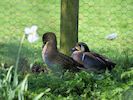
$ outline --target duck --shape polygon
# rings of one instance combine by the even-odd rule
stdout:
[[[50,69],[53,71],[58,72],[63,72],[67,70],[74,72],[77,72],[85,68],[84,66],[76,61],[72,58],[60,52],[59,51],[57,47],[57,41],[56,36],[54,32],[47,32],[43,34],[42,39],[43,43],[42,50],[42,57],[44,62],[48,67]]]
[[[91,71],[100,73],[105,72],[106,68],[107,69],[110,71],[115,67],[116,63],[115,63],[108,58],[102,55],[95,52],[90,51],[90,50],[86,43],[82,42],[80,42],[76,43],[76,45],[72,48],[72,52],[71,56],[74,60],[83,65],[85,66],[83,67],[87,67],[85,68],[89,70],[87,71]]]

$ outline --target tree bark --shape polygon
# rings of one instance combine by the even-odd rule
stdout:
[[[61,23],[60,30],[61,28],[60,37],[60,48],[63,53],[67,55],[70,55],[71,51],[70,50],[78,41],[78,18],[79,4],[79,0],[61,0]]]

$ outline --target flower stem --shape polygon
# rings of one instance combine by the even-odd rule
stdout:
[[[24,34],[20,42],[17,56],[15,68],[14,75],[13,85],[16,86],[17,86],[18,82],[18,77],[17,73],[19,61],[21,51],[23,42],[25,38],[25,34]]]

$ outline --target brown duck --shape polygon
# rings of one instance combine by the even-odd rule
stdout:
[[[79,71],[80,69],[84,69],[84,66],[81,64],[80,64],[74,60],[70,57],[66,55],[65,55],[62,53],[58,51],[57,46],[57,42],[55,33],[51,32],[46,32],[48,33],[44,33],[42,39],[43,43],[42,56],[43,60],[47,65],[49,68],[55,71],[64,70],[64,69],[66,70],[75,71]]]
[[[76,44],[74,48],[72,48],[72,52],[73,52],[71,56],[74,60],[83,65],[90,71],[98,72],[102,72],[106,70],[106,69],[111,70],[115,67],[116,64],[106,57],[94,52],[91,52],[86,44],[82,42],[80,42]]]

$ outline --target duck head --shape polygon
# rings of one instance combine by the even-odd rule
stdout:
[[[90,52],[89,48],[88,48],[87,44],[86,44],[82,42],[78,42],[75,46],[75,47],[71,49],[73,53],[74,52],[76,51],[85,52]]]
[[[43,47],[48,45],[53,47],[53,48],[57,49],[56,45],[57,47],[57,42],[55,33],[51,32],[48,32],[44,33],[42,38],[43,44],[42,49]]]
[[[87,52],[91,52],[90,51],[87,45],[88,44],[86,44],[82,42],[77,42],[79,43],[76,43],[75,47],[71,49],[72,52],[71,57],[76,61],[81,64],[83,64],[82,58],[83,59],[84,58],[83,55],[83,53]]]

